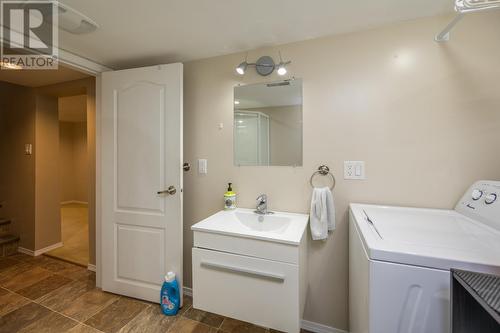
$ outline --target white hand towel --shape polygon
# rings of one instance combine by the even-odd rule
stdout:
[[[325,240],[328,236],[328,231],[335,230],[335,210],[332,193],[328,187],[324,187],[322,188],[315,188],[312,194],[310,218],[310,227],[313,240]]]
[[[335,230],[336,226],[336,216],[335,218],[336,213],[335,208],[334,199],[332,191],[328,188],[326,188],[326,197],[327,211],[327,215],[328,231],[332,231]]]

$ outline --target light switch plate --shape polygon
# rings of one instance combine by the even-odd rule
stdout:
[[[366,179],[365,170],[365,162],[363,161],[344,161],[344,179],[357,180],[361,180]]]
[[[32,155],[32,144],[25,144],[25,148],[24,151],[25,155]]]
[[[207,159],[198,159],[198,173],[201,174],[206,174],[208,173],[207,166]]]

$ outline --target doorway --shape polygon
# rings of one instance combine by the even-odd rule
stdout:
[[[61,213],[61,229],[62,247],[49,251],[48,255],[74,263],[85,266],[89,264],[88,192],[89,184],[89,172],[87,137],[87,95],[62,96],[58,98],[59,132],[59,166]]]
[[[6,96],[1,99],[0,118],[0,154],[5,157],[3,165],[5,171],[0,174],[0,217],[10,221],[10,232],[18,238],[18,251],[33,256],[45,254],[78,264],[95,271],[95,178],[96,172],[95,155],[95,77],[60,65],[59,70],[20,70],[0,70],[0,96]]]

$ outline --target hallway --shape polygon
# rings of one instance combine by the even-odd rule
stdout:
[[[47,255],[62,259],[73,263],[87,267],[89,259],[88,218],[88,209],[87,204],[73,203],[61,204],[61,222],[63,247],[58,248],[47,253]]]

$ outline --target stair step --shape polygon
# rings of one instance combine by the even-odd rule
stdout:
[[[0,219],[0,237],[3,237],[8,235],[10,230],[10,220],[4,219]]]
[[[20,238],[19,236],[11,235],[6,235],[1,237],[0,238],[0,257],[3,257],[17,253],[18,246]]]
[[[19,236],[11,235],[6,235],[1,237],[0,238],[0,245],[1,245],[15,241],[19,241],[20,237]]]

